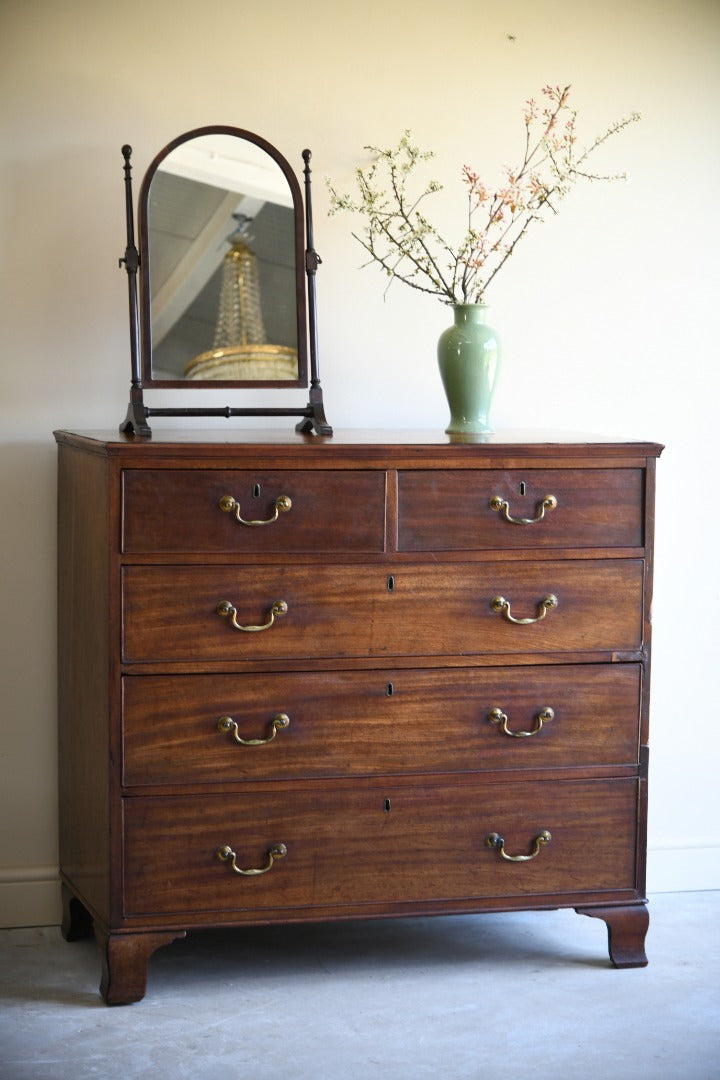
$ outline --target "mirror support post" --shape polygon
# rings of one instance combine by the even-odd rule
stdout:
[[[140,368],[139,331],[137,273],[139,266],[139,253],[135,243],[131,167],[130,160],[132,153],[131,145],[123,145],[126,216],[126,230],[127,236],[125,254],[119,260],[119,267],[125,266],[128,278],[131,360],[131,382],[129,406],[125,419],[120,426],[120,432],[149,436],[151,432],[147,420],[147,412],[144,406]]]
[[[306,244],[305,263],[308,285],[308,311],[310,366],[309,416],[296,426],[297,432],[308,433],[314,430],[320,435],[333,435],[333,430],[325,416],[319,370],[316,290],[315,279],[318,265],[322,262],[314,248],[314,241],[311,194],[311,171],[310,167],[311,151],[305,148],[302,153],[304,164],[306,233]]]

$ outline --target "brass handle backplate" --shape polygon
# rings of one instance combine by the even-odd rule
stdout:
[[[288,610],[288,605],[282,600],[276,601],[271,605],[269,613],[269,620],[265,623],[258,625],[243,625],[238,622],[237,617],[237,609],[228,601],[222,600],[217,606],[216,610],[219,615],[223,617],[228,617],[232,626],[239,631],[248,632],[257,632],[267,630],[274,624],[276,617],[286,614]]]
[[[544,519],[546,511],[552,511],[558,506],[558,500],[554,495],[550,494],[539,501],[536,507],[536,516],[533,518],[514,518],[510,513],[509,502],[498,495],[491,497],[489,505],[492,510],[502,513],[505,519],[512,524],[523,525],[529,525],[537,523]]]
[[[290,718],[284,713],[280,713],[275,715],[271,723],[271,732],[268,737],[264,738],[247,739],[243,738],[239,735],[239,730],[238,725],[230,716],[224,716],[219,719],[217,725],[219,731],[225,733],[232,732],[233,737],[238,744],[249,747],[265,745],[273,741],[277,735],[278,731],[288,729],[290,722]]]
[[[494,611],[500,613],[510,622],[517,625],[526,625],[536,623],[544,619],[548,611],[558,607],[559,602],[557,596],[548,593],[538,604],[538,612],[537,617],[517,618],[512,615],[510,602],[501,596],[492,597],[491,606]]]
[[[508,717],[502,709],[496,707],[491,710],[487,717],[489,722],[499,725],[500,729],[505,735],[516,738],[528,737],[539,733],[542,729],[544,723],[552,721],[554,717],[554,710],[549,707],[545,707],[536,714],[534,726],[531,730],[525,730],[511,731],[508,725]]]
[[[492,833],[487,836],[485,841],[486,845],[495,849],[503,860],[514,862],[523,862],[532,860],[538,855],[542,847],[550,843],[552,839],[551,833],[547,829],[542,829],[534,839],[532,849],[528,854],[520,855],[509,855],[504,849],[505,841],[503,837],[497,833]]]
[[[288,512],[292,506],[292,501],[287,495],[281,495],[275,500],[274,507],[274,513],[270,518],[261,520],[249,520],[242,518],[240,510],[240,503],[231,495],[223,495],[219,501],[219,507],[223,512],[230,513],[234,513],[235,519],[242,525],[253,527],[261,526],[270,524],[274,522],[278,519],[280,513]]]
[[[258,876],[269,872],[272,868],[276,859],[282,859],[287,853],[287,848],[285,844],[281,843],[276,843],[268,850],[268,861],[266,865],[260,868],[241,869],[237,864],[237,858],[236,854],[229,845],[224,845],[218,848],[215,853],[215,857],[222,862],[230,862],[232,870],[236,873],[243,876]]]

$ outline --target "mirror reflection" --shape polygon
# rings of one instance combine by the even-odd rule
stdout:
[[[183,142],[162,160],[153,176],[148,193],[147,220],[152,380],[157,381],[289,381],[298,380],[297,254],[295,244],[295,212],[291,187],[277,162],[259,146],[231,135],[211,133]]]

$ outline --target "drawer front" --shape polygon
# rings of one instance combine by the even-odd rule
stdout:
[[[419,785],[388,778],[369,781],[312,783],[300,790],[288,784],[272,792],[218,796],[125,799],[124,910],[126,916],[217,911],[262,920],[264,910],[323,907],[377,903],[564,894],[633,889],[635,880],[636,781],[630,780],[558,781],[501,784],[463,783],[452,789],[431,780]],[[266,873],[243,877],[215,854],[225,846],[232,850],[237,868],[261,870],[270,865],[270,852],[279,843],[287,848]],[[508,862],[485,839],[493,833],[503,837],[507,855],[539,853],[528,862]],[[548,844],[535,843],[544,829],[552,835]]]
[[[398,544],[402,551],[570,547],[630,547],[643,545],[644,472],[640,469],[529,470],[456,472],[404,471],[398,475]],[[542,505],[549,496],[557,503],[554,507]],[[516,524],[522,520],[533,524]]]
[[[257,566],[248,571],[238,567],[179,567],[129,566],[123,570],[123,657],[126,662],[249,661],[263,659],[446,655],[606,650],[635,651],[642,643],[643,561],[625,559],[407,566],[394,569],[391,574],[380,566]],[[550,611],[542,602],[547,596],[557,597],[557,606]],[[545,613],[540,620],[522,626],[508,619],[536,619]],[[493,601],[502,597],[510,605],[495,611]],[[267,627],[260,632],[234,628],[232,618],[239,627]],[[272,606],[280,602],[287,607],[284,614]]]
[[[640,670],[637,664],[616,664],[494,669],[340,671],[227,676],[130,676],[123,679],[123,779],[126,786],[328,777],[637,764]]]
[[[359,552],[381,552],[384,548],[385,510],[385,473],[380,471],[289,471],[282,472],[203,470],[124,470],[123,479],[122,550],[129,553],[226,553],[350,551]],[[291,501],[289,510],[275,504],[283,496]],[[264,525],[241,524],[238,515],[245,521],[265,521]]]

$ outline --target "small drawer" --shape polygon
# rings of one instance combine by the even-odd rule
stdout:
[[[383,552],[385,541],[385,474],[381,471],[288,471],[152,470],[124,470],[122,494],[122,550],[127,553],[227,553],[348,551],[353,552]]]
[[[401,471],[398,480],[398,546],[402,551],[540,548],[634,547],[643,545],[644,472],[640,469],[611,469],[539,470],[494,471],[473,470],[449,472]]]
[[[125,799],[124,804],[124,915],[218,912],[255,922],[288,914],[294,908],[326,910],[349,904],[361,914],[364,904],[564,895],[567,900],[587,892],[631,890],[635,884],[636,781],[632,779],[485,784],[466,776],[451,788],[439,778],[427,778],[421,783],[389,777],[352,782],[316,782],[236,794]],[[537,854],[528,861],[507,861],[502,854],[512,856]]]
[[[641,559],[615,559],[407,565],[392,570],[374,565],[313,565],[289,567],[265,564],[251,568],[221,566],[191,567],[128,566],[123,569],[123,658],[126,663],[157,662],[252,661],[274,659],[545,653],[569,651],[635,651],[642,645],[643,563]]]
[[[225,675],[127,676],[123,679],[123,781],[127,787],[350,776],[638,765],[640,672],[638,664],[593,665],[501,668],[351,671]]]

